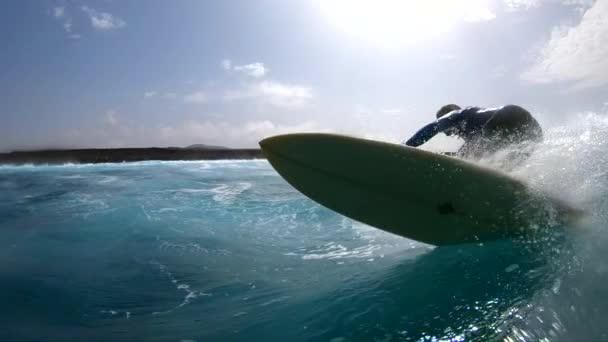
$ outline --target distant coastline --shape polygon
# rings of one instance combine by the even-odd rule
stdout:
[[[260,149],[196,148],[186,148],[170,147],[168,148],[127,148],[105,149],[77,149],[55,150],[20,151],[5,153],[0,153],[0,164],[12,164],[16,165],[31,164],[60,164],[73,163],[77,164],[92,163],[111,163],[132,162],[152,160],[167,161],[174,161],[242,159],[265,159],[265,157]]]

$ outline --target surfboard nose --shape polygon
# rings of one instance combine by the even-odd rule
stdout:
[[[340,136],[329,133],[323,133],[307,132],[305,133],[294,133],[284,134],[268,137],[258,142],[262,151],[270,161],[276,156],[286,157],[306,163],[309,163],[320,158],[320,155],[331,155],[329,150],[333,150],[337,144],[340,145],[344,143],[348,144],[355,139],[347,136]]]
[[[279,154],[287,152],[288,154],[289,148],[288,149],[289,142],[294,138],[289,134],[282,135],[278,135],[265,138],[259,141],[259,145],[263,153],[271,163],[275,159],[275,154],[279,153]]]
[[[318,152],[326,149],[327,144],[328,134],[320,133],[293,133],[289,134],[285,134],[268,137],[258,142],[263,153],[271,164],[280,158],[287,158],[305,163],[309,163],[313,160],[317,159]]]
[[[267,137],[258,142],[261,148],[266,148],[270,147],[274,145],[281,144],[283,141],[293,139],[293,138],[298,136],[300,134],[280,134],[282,135],[278,135]]]
[[[270,152],[273,148],[273,146],[280,145],[280,141],[279,136],[272,136],[263,139],[259,141],[259,145],[262,150],[263,153],[268,157],[268,156]]]
[[[264,150],[268,148],[272,143],[274,137],[268,137],[259,141],[258,143],[261,149]]]
[[[285,153],[291,151],[293,148],[293,146],[298,146],[302,148],[301,144],[305,144],[319,139],[320,134],[308,133],[295,133],[291,134],[285,134],[268,137],[261,140],[259,144],[263,152],[267,153],[271,152],[280,153]]]

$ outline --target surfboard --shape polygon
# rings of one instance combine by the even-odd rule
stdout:
[[[572,221],[581,216],[581,212],[562,201],[529,187],[523,182],[498,171],[456,158],[401,145],[334,134],[316,133],[303,133],[274,136],[260,141],[262,151],[276,171],[291,185],[309,198],[334,211],[350,218],[400,236],[436,246],[482,241],[520,236],[534,232],[542,224],[549,220]]]

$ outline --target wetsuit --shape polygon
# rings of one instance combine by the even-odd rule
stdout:
[[[542,141],[543,134],[541,127],[528,111],[518,106],[508,105],[503,107],[487,109],[476,107],[469,107],[451,112],[422,128],[413,136],[405,142],[406,145],[416,147],[422,145],[438,133],[442,132],[448,135],[455,134],[462,138],[465,142],[457,154],[464,157],[478,158],[488,153],[492,153],[513,144]]]

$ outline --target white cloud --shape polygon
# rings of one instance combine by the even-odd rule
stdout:
[[[188,121],[176,126],[169,126],[161,127],[160,132],[161,139],[167,144],[179,145],[182,146],[197,143],[201,143],[234,147],[257,147],[260,140],[266,137],[281,134],[297,132],[330,132],[331,130],[322,127],[317,123],[313,121],[308,121],[295,124],[277,124],[267,120],[260,120],[258,121],[251,121],[236,125],[225,122],[203,121]]]
[[[387,109],[382,109],[381,112],[386,115],[392,116],[397,115],[399,115],[403,113],[402,109],[398,108],[391,108]]]
[[[66,7],[62,6],[58,6],[53,8],[52,7],[50,14],[58,21],[62,23],[62,26],[68,37],[72,39],[77,39],[81,37],[81,35],[73,32],[73,27],[71,18],[66,11]]]
[[[311,88],[302,86],[285,84],[274,81],[261,81],[263,82],[254,83],[241,90],[231,91],[227,92],[224,96],[224,100],[229,101],[248,99],[252,99],[260,102],[264,104],[268,104],[276,107],[288,109],[295,109],[300,108],[309,103],[313,97]]]
[[[107,110],[104,115],[104,119],[105,123],[111,126],[118,126],[119,122],[116,111],[111,110]]]
[[[235,66],[234,65],[233,70],[240,72],[242,72],[252,77],[256,78],[260,78],[264,76],[265,76],[268,71],[268,70],[264,65],[263,63],[255,63],[239,66]]]
[[[143,93],[144,98],[154,98],[159,97],[164,99],[173,100],[177,98],[177,94],[172,92],[168,92],[160,93],[156,91],[148,91]]]
[[[58,7],[54,7],[52,11],[54,17],[59,18],[60,18],[64,17],[65,13],[65,7],[61,6],[56,6]]]
[[[71,33],[72,31],[72,23],[70,19],[69,19],[64,22],[63,26],[66,32]]]
[[[570,27],[559,27],[554,29],[548,42],[543,46],[535,63],[526,71],[522,75],[522,79],[543,84],[558,81],[567,81],[574,82],[575,88],[584,88],[595,87],[608,84],[608,0],[598,0],[592,7],[585,12],[578,26]]]
[[[513,11],[524,10],[528,10],[532,8],[535,8],[540,6],[544,0],[505,0],[505,4],[509,10]]]
[[[92,126],[86,127],[82,127],[70,133],[68,139],[73,141],[69,145],[76,147],[124,147],[137,145],[142,146],[146,140],[150,141],[150,132],[145,133],[147,129],[140,123],[130,121],[120,114],[114,110],[108,110],[100,115],[99,121]]]
[[[221,60],[221,65],[224,70],[231,70],[242,73],[255,78],[260,78],[265,76],[268,72],[268,68],[265,67],[263,63],[259,62],[243,65],[233,65],[232,61],[228,59]]]
[[[509,70],[507,66],[503,64],[500,64],[493,68],[491,72],[490,72],[488,76],[492,79],[496,79],[504,77],[508,72]]]
[[[105,12],[100,12],[92,8],[83,5],[80,9],[88,15],[92,25],[94,29],[101,31],[113,30],[123,28],[126,24],[124,20],[109,13]]]
[[[198,91],[191,94],[184,96],[184,102],[189,103],[190,103],[200,104],[208,102],[208,96],[202,91]]]
[[[473,10],[471,10],[467,13],[465,14],[464,19],[465,21],[470,22],[475,22],[488,21],[492,20],[496,18],[496,14],[488,8],[481,7]]]
[[[135,120],[129,120],[127,115],[121,115],[115,111],[109,110],[101,115],[99,121],[88,127],[81,127],[68,136],[62,136],[71,146],[112,147],[186,146],[197,143],[235,147],[245,147],[252,148],[259,147],[258,142],[263,138],[274,135],[297,132],[331,132],[331,130],[321,126],[316,121],[307,121],[296,123],[277,123],[267,120],[256,120],[234,123],[212,120],[194,120],[178,122],[163,126],[147,126]]]
[[[303,86],[283,84],[271,81],[265,81],[260,83],[253,88],[254,94],[267,100],[271,104],[278,107],[300,107],[312,99],[312,94],[311,89]]]
[[[67,33],[69,38],[73,39],[77,39],[81,38],[81,35],[76,33],[73,33],[72,26],[72,20],[69,18],[65,17],[63,27],[66,32]]]
[[[574,6],[581,7],[589,7],[594,4],[595,0],[563,0],[562,3],[564,5]]]
[[[413,110],[405,108],[375,108],[360,104],[356,104],[352,109],[349,109],[346,113],[335,115],[338,117],[348,118],[348,120],[342,120],[342,123],[336,123],[340,127],[350,134],[363,136],[368,139],[380,140],[398,143],[404,139],[404,133],[408,127],[413,125],[411,121]]]
[[[230,70],[232,68],[232,64],[231,60],[227,59],[225,59],[221,61],[221,65],[223,69],[228,70]]]
[[[503,0],[506,6],[508,11],[517,11],[528,10],[541,7],[543,4],[551,2],[546,0]],[[565,6],[573,6],[580,10],[584,10],[588,8],[593,4],[595,0],[562,0],[560,1],[552,1],[553,3],[557,2]]]

